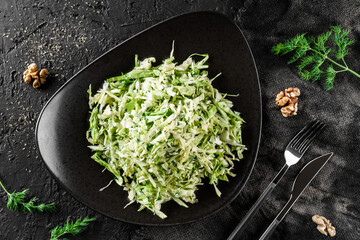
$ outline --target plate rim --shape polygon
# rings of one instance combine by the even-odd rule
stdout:
[[[45,104],[39,114],[36,122],[35,131],[35,143],[41,159],[50,174],[62,188],[68,192],[70,196],[83,205],[97,213],[115,220],[137,225],[150,226],[172,226],[196,222],[214,215],[230,205],[241,192],[247,184],[249,179],[252,174],[257,158],[261,141],[263,116],[262,109],[263,108],[262,99],[261,84],[259,78],[259,74],[253,52],[243,32],[237,23],[226,15],[216,11],[205,10],[207,11],[192,11],[180,14],[170,17],[144,29],[123,41],[102,54],[73,75],[62,85],[53,94]],[[213,211],[201,217],[182,222],[165,223],[167,222],[159,223],[140,223],[129,220],[119,219],[98,211],[82,201],[75,197],[71,190],[63,184],[51,170],[41,153],[38,138],[39,124],[42,116],[46,108],[56,95],[81,73],[90,66],[115,49],[119,46],[131,40],[141,34],[163,23],[188,15],[205,14],[203,13],[218,15],[225,18],[234,24],[243,38],[246,45],[249,50],[250,55],[253,62],[257,83],[257,89],[259,92],[259,120],[259,135],[257,139],[257,145],[255,151],[254,158],[249,171],[245,179],[242,187],[226,202],[224,204]]]

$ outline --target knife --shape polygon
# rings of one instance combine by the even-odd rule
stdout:
[[[289,211],[300,196],[304,190],[327,162],[331,158],[333,154],[332,152],[321,156],[314,159],[304,166],[297,176],[293,184],[292,188],[292,192],[290,198],[279,214],[275,218],[260,238],[259,240],[264,240],[269,238],[279,224],[284,218]]]

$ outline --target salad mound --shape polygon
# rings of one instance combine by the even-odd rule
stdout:
[[[192,54],[181,64],[174,63],[173,50],[168,58],[159,65],[154,67],[155,58],[149,57],[140,62],[135,55],[135,65],[134,69],[123,75],[107,79],[100,90],[93,96],[89,86],[90,127],[87,132],[87,138],[91,145],[89,147],[93,152],[92,159],[99,163],[114,175],[116,183],[128,192],[129,204],[135,202],[140,204],[139,210],[146,208],[163,219],[167,217],[161,210],[161,205],[168,201],[173,200],[182,206],[187,207],[187,203],[194,203],[198,201],[195,193],[199,186],[205,181],[213,185],[218,196],[222,195],[217,186],[219,180],[228,181],[228,176],[236,176],[233,172],[234,162],[242,158],[242,153],[246,148],[242,143],[241,126],[244,122],[239,113],[232,110],[232,102],[225,98],[227,94],[221,94],[212,85],[212,81],[216,78],[209,79],[207,69],[208,54]],[[201,58],[200,62],[196,61],[192,57]]]

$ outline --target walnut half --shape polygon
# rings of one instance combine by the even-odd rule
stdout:
[[[278,106],[282,107],[281,112],[284,117],[288,117],[292,116],[297,115],[298,105],[298,96],[300,96],[300,90],[297,88],[290,87],[292,88],[289,88],[285,89],[285,94],[282,90],[279,94],[277,94],[275,101]]]
[[[43,84],[46,82],[46,78],[48,77],[49,73],[47,69],[45,68],[40,70],[38,69],[36,64],[35,63],[31,63],[25,71],[24,70],[23,77],[24,81],[28,84],[30,84],[32,79],[34,80],[32,85],[33,85],[34,88],[38,88]]]
[[[316,215],[315,214],[312,218],[312,221],[318,225],[317,227],[318,231],[327,236],[330,235],[328,236],[332,237],[336,235],[336,231],[334,226],[332,226],[331,221],[322,216]]]

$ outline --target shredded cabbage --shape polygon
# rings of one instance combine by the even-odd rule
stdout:
[[[233,161],[243,158],[242,153],[246,148],[242,143],[241,126],[244,121],[238,112],[231,110],[232,102],[225,98],[227,94],[221,94],[211,84],[214,78],[209,80],[206,62],[209,58],[208,54],[191,54],[181,65],[175,64],[172,50],[169,58],[165,59],[161,65],[153,66],[155,58],[147,58],[140,62],[135,55],[135,66],[133,70],[123,75],[107,79],[100,90],[93,96],[89,85],[90,126],[87,132],[87,139],[91,144],[90,148],[94,153],[91,157],[114,175],[116,183],[128,192],[129,204],[136,202],[140,204],[139,211],[146,208],[163,219],[167,217],[161,210],[161,205],[169,200],[173,200],[182,206],[187,207],[187,203],[193,203],[198,202],[195,193],[204,178],[214,186],[217,196],[222,195],[217,186],[219,180],[228,181],[228,176],[236,176],[232,171],[234,165]],[[193,57],[201,57],[201,61],[194,61]]]

